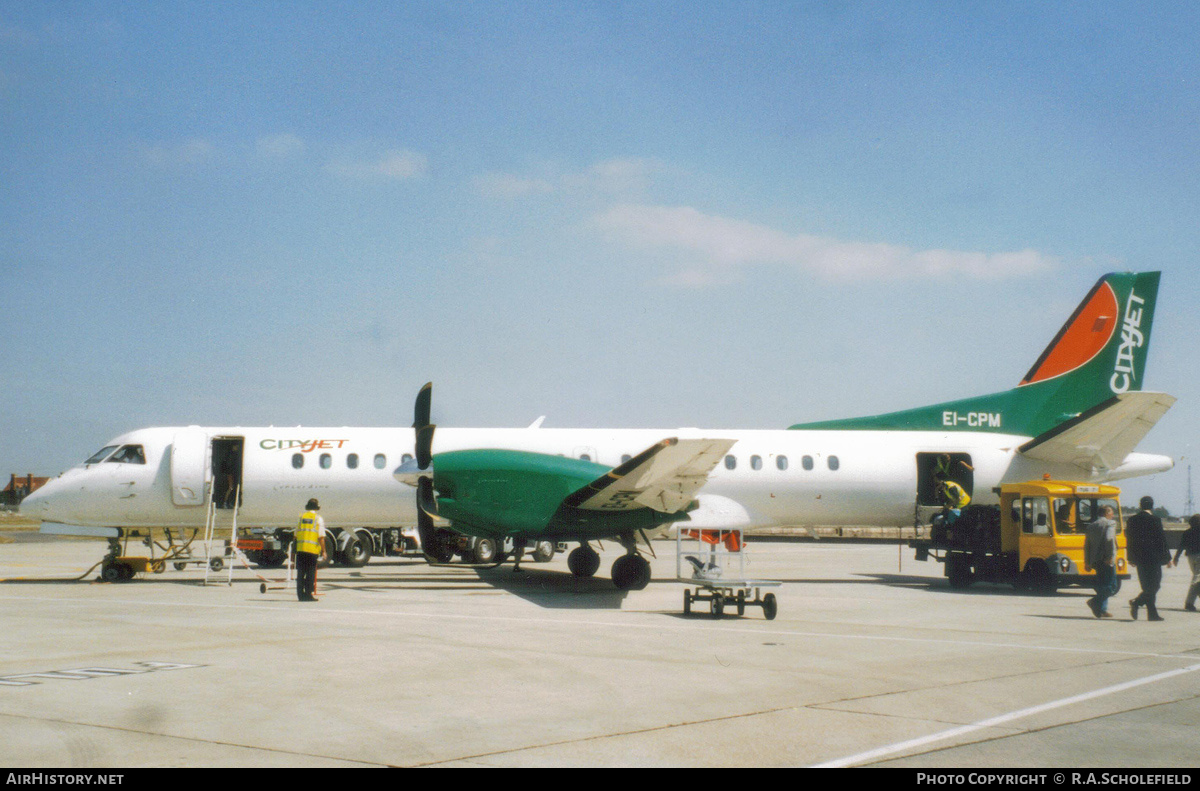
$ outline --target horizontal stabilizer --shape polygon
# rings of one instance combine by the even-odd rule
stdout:
[[[1176,401],[1175,397],[1162,393],[1135,391],[1120,394],[1036,437],[1020,447],[1020,452],[1028,457],[1042,461],[1073,464],[1090,473],[1114,469],[1119,466],[1154,425]]]
[[[736,440],[714,439],[682,439],[670,438],[661,441],[567,497],[562,505],[587,510],[624,511],[646,508],[665,513],[676,513],[688,507],[712,470],[734,444]]]

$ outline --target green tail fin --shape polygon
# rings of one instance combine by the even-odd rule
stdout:
[[[1160,275],[1160,272],[1108,274],[1098,281],[1016,388],[1007,391],[876,416],[792,425],[792,429],[984,431],[1036,436],[1122,392],[1141,390]]]

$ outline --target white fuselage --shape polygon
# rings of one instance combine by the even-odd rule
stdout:
[[[760,526],[865,525],[898,526],[913,525],[918,453],[969,453],[973,469],[975,503],[996,503],[993,488],[1004,482],[1049,476],[1062,479],[1111,480],[1170,469],[1170,458],[1132,453],[1119,469],[1085,476],[1075,465],[1052,465],[1026,458],[1016,450],[1028,437],[982,432],[865,431],[830,430],[484,429],[438,428],[432,453],[474,448],[512,449],[587,459],[613,467],[668,436],[736,439],[730,453],[736,464],[718,463],[701,490],[700,498],[735,510],[740,524]],[[293,526],[309,497],[318,497],[327,525],[377,527],[412,525],[416,520],[414,489],[394,479],[393,472],[414,450],[412,428],[305,428],[175,427],[142,429],[117,437],[110,446],[141,446],[144,462],[105,460],[72,468],[25,499],[20,510],[44,521],[87,526],[197,527],[205,524],[205,492],[214,485],[209,439],[241,439],[239,525],[277,527]],[[181,451],[184,442],[202,442],[189,461]]]

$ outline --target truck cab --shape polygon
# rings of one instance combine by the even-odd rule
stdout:
[[[918,560],[934,559],[944,563],[945,573],[952,587],[964,588],[976,581],[994,582],[1037,591],[1049,591],[1072,585],[1091,586],[1095,571],[1084,569],[1084,549],[1087,525],[1097,519],[1105,506],[1112,506],[1117,524],[1117,577],[1129,579],[1118,487],[1050,479],[1006,484],[998,488],[999,506],[969,506],[952,525],[933,526],[929,539],[912,542]]]
[[[1117,487],[1064,481],[1042,480],[1000,486],[1001,551],[1017,553],[1019,566],[1028,586],[1034,589],[1049,589],[1074,585],[1089,586],[1095,572],[1084,569],[1084,548],[1087,525],[1099,518],[1104,507],[1112,506],[1117,524],[1117,575],[1125,580],[1129,577],[1125,551],[1126,544],[1119,498],[1120,491]]]

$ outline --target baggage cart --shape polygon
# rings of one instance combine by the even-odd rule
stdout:
[[[740,617],[748,606],[761,607],[767,620],[774,620],[778,606],[775,594],[770,592],[763,594],[761,589],[781,586],[780,581],[747,578],[745,571],[745,549],[743,533],[740,529],[704,529],[679,527],[676,534],[676,581],[696,586],[695,592],[685,587],[683,613],[690,616],[693,602],[709,602],[709,614],[714,618],[721,618],[726,608],[735,609]]]

